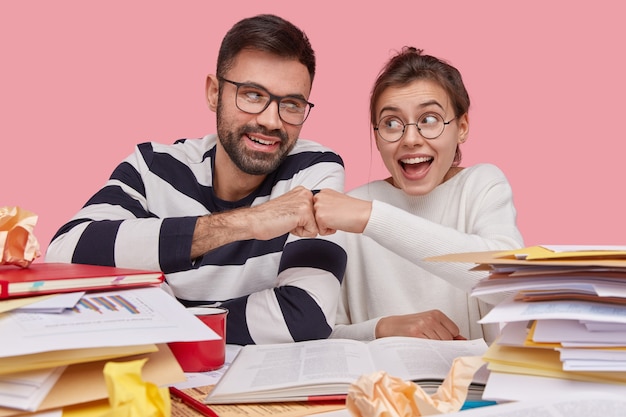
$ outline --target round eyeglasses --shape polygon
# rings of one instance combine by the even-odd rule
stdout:
[[[249,114],[258,114],[263,112],[272,102],[276,101],[278,108],[278,113],[281,120],[286,123],[292,125],[302,125],[307,118],[311,109],[315,105],[302,98],[291,96],[279,96],[272,94],[263,87],[253,84],[236,82],[219,76],[219,80],[232,84],[237,87],[235,98],[235,103],[238,109]]]
[[[419,116],[416,123],[406,123],[398,117],[393,115],[386,116],[382,118],[374,129],[383,140],[391,143],[399,141],[404,135],[407,126],[412,125],[416,126],[419,133],[423,138],[431,140],[435,139],[441,135],[447,125],[457,118],[455,117],[446,122],[440,114],[433,112],[428,112]]]

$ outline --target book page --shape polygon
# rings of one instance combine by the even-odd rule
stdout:
[[[374,340],[368,343],[373,360],[379,370],[386,371],[389,375],[403,379],[416,381],[425,380],[443,380],[447,375],[455,358],[462,356],[481,356],[487,351],[487,345],[483,339],[469,340],[458,340],[446,341],[404,337],[388,337]],[[486,377],[476,378],[474,382],[486,383]]]
[[[283,387],[282,393],[287,392],[284,388],[290,388],[290,395],[312,395],[335,394],[347,391],[347,386],[363,374],[373,372],[375,368],[369,356],[367,345],[363,342],[352,340],[328,339],[305,342],[267,345],[250,345],[243,347],[238,355],[210,395],[214,401],[221,395],[276,390]],[[335,387],[331,390],[318,390],[311,386],[320,386],[338,383],[342,388]],[[305,390],[299,391],[293,387],[308,386]],[[261,398],[267,398],[270,396],[265,394]]]

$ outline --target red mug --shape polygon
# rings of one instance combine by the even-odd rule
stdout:
[[[203,372],[215,370],[220,368],[224,365],[225,359],[226,319],[228,311],[226,308],[218,307],[190,307],[186,309],[193,314],[208,326],[222,338],[218,340],[208,340],[184,342],[170,342],[168,345],[184,372]]]

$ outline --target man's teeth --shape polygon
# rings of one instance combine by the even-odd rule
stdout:
[[[262,140],[256,137],[250,136],[249,137],[250,139],[258,143],[266,145],[271,145],[275,143],[276,142],[272,141]]]
[[[401,162],[405,164],[416,164],[424,162],[427,162],[433,159],[432,157],[418,157],[414,158],[402,159]]]

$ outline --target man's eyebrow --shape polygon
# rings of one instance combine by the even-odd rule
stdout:
[[[247,86],[255,87],[266,91],[269,93],[279,97],[291,98],[295,98],[307,101],[307,99],[304,95],[300,93],[296,93],[285,95],[283,96],[272,93],[268,88],[262,85],[255,82],[249,81],[245,81],[240,83],[243,84]]]

